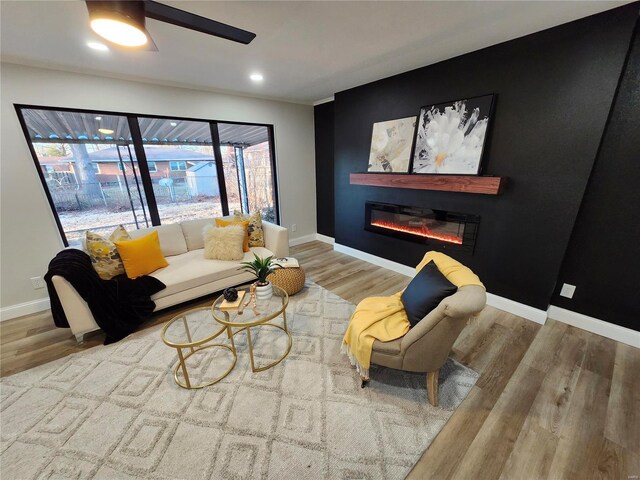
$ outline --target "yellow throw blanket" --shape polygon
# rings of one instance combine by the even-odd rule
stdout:
[[[343,340],[342,351],[347,354],[351,362],[356,368],[361,377],[365,380],[369,378],[369,371],[372,348],[375,340],[385,342],[394,340],[403,336],[409,331],[410,327],[401,299],[402,291],[388,297],[372,297],[366,298],[359,303],[351,318]],[[471,270],[450,257],[439,252],[429,251],[416,268],[417,273],[430,261],[434,261],[440,272],[453,284],[458,288],[468,285],[476,285],[484,287],[479,278]]]

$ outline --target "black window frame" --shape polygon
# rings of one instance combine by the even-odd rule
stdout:
[[[131,136],[130,144],[134,151],[145,193],[149,213],[152,225],[158,227],[161,223],[155,197],[153,191],[148,163],[144,149],[145,144],[140,133],[138,118],[149,118],[184,121],[207,122],[210,126],[212,137],[212,146],[218,171],[218,178],[220,190],[220,200],[224,216],[229,215],[229,207],[226,192],[226,182],[223,170],[218,127],[218,123],[251,126],[266,127],[269,147],[273,188],[275,223],[280,225],[280,209],[274,128],[273,124],[219,120],[192,117],[172,116],[103,110],[99,109],[84,109],[13,103],[14,107],[44,191],[64,245],[68,247],[69,243],[48,187],[45,176],[29,133],[22,111],[31,109],[36,110],[55,111],[86,114],[109,115],[122,116],[128,119]]]

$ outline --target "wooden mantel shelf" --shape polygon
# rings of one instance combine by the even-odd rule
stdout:
[[[490,176],[454,175],[397,174],[373,173],[350,173],[350,184],[383,187],[426,190],[472,193],[491,195],[497,195],[501,193],[506,181],[506,177]]]

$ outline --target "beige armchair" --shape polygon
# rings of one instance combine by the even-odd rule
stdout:
[[[439,370],[446,361],[454,343],[472,315],[479,313],[486,305],[486,294],[485,289],[479,286],[471,285],[458,288],[456,293],[442,300],[439,305],[401,338],[388,342],[374,341],[371,359],[371,363],[399,370],[422,373],[427,373],[427,393],[429,401],[434,406],[438,406],[438,376]]]

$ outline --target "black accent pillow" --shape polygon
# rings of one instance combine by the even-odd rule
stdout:
[[[401,300],[412,328],[426,316],[426,315],[436,308],[443,299],[453,294],[457,291],[457,287],[450,282],[439,270],[436,264],[432,260],[420,270],[409,284],[402,294]]]

